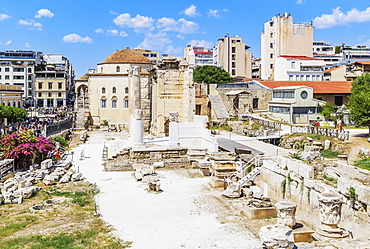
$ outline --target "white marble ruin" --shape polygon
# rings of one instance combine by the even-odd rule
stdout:
[[[142,117],[141,98],[141,93],[140,70],[140,66],[133,66],[129,72],[129,77],[131,77],[131,83],[130,100],[130,111],[131,115],[130,134],[133,139],[134,146],[144,146],[143,139],[143,130],[144,126]]]
[[[295,203],[287,201],[282,201],[284,202],[280,202],[275,205],[277,212],[277,216],[278,224],[287,226],[291,228],[292,228],[295,226],[296,222],[295,217],[296,209],[297,205]]]
[[[286,226],[278,224],[270,226],[264,226],[261,228],[259,232],[259,236],[261,240],[263,246],[268,249],[285,248],[293,248],[294,246],[293,241],[294,243],[294,237],[292,231],[292,229]]]
[[[341,217],[342,198],[340,195],[333,193],[323,193],[318,197],[319,205],[319,216],[321,224],[317,227],[315,236],[313,237],[317,237],[323,240],[327,239],[340,238],[348,237],[349,233],[342,228],[339,228],[338,225],[340,223]]]

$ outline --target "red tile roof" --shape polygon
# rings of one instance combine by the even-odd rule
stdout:
[[[315,54],[317,55],[313,55],[313,57],[329,57],[334,56],[332,57],[337,56],[340,57],[338,55],[334,54]]]
[[[357,64],[366,65],[370,65],[370,61],[356,61],[355,63]]]
[[[339,66],[337,67],[331,68],[324,71],[324,73],[329,73],[333,71],[342,67],[344,66]]]
[[[352,85],[352,82],[348,81],[261,81],[259,82],[269,88],[273,89],[278,87],[297,86],[305,86],[312,87],[313,89],[313,93],[318,94],[346,94],[350,93]]]
[[[307,60],[321,60],[323,59],[312,58],[314,57],[300,56],[295,56],[283,55],[278,56],[281,57],[288,59],[292,59]]]

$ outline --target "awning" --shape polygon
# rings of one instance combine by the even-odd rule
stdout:
[[[227,92],[226,95],[233,95],[246,94],[250,94],[250,93],[244,90],[232,90],[234,91]]]

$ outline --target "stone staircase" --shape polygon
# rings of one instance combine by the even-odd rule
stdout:
[[[75,127],[78,129],[85,129],[85,125],[87,122],[87,117],[85,115],[85,109],[81,108],[77,110],[76,116]]]
[[[271,159],[273,159],[273,157],[260,155],[256,155],[256,156],[246,163],[243,163],[241,167],[234,173],[225,179],[225,181],[228,187],[225,190],[223,195],[228,196],[230,192],[234,192],[230,189],[234,189],[236,188],[240,189],[245,186],[248,182],[252,181],[254,178],[260,174],[262,166],[262,160]],[[247,170],[252,167],[254,167],[250,172],[246,174]]]
[[[221,119],[229,119],[229,115],[225,107],[220,95],[209,95],[209,98],[211,102],[212,108],[214,111],[218,120]]]

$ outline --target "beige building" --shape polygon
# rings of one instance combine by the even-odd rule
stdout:
[[[347,80],[345,76],[346,74],[346,67],[347,66],[343,65],[342,66],[331,68],[324,71],[324,80],[327,81],[345,81]]]
[[[289,13],[285,13],[282,15],[278,15],[273,17],[268,21],[264,23],[264,29],[261,36],[261,70],[260,75],[262,80],[266,80],[271,79],[275,66],[275,62],[278,57],[282,55],[299,56],[305,56],[312,57],[313,53],[313,28],[312,23],[293,23],[293,18]]]
[[[215,66],[221,67],[229,73],[233,77],[239,77],[252,78],[252,53],[243,41],[241,37],[236,36],[234,37],[226,36],[220,39],[219,39],[217,44],[213,50],[213,62]]]
[[[113,53],[105,59],[102,63],[98,64],[96,70],[90,70],[86,77],[88,77],[87,83],[88,95],[88,100],[90,103],[90,114],[95,125],[98,125],[105,120],[110,124],[122,125],[123,127],[127,127],[130,122],[131,112],[130,108],[132,96],[134,94],[131,90],[131,85],[132,77],[129,73],[133,66],[139,66],[141,69],[140,76],[142,88],[142,96],[148,96],[148,86],[150,77],[150,73],[148,70],[152,67],[150,60],[142,55],[143,54],[127,48]],[[77,84],[79,95],[83,94],[86,88],[84,84],[86,81],[82,80]],[[150,114],[144,110],[144,117]],[[141,105],[144,107],[145,103]]]
[[[10,85],[0,84],[0,104],[10,106],[22,108],[22,101],[23,93],[22,86],[18,86]]]

